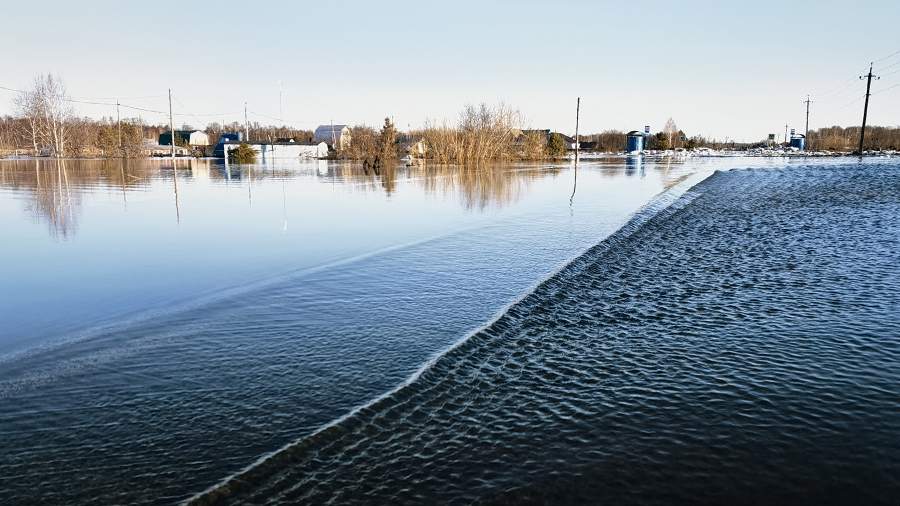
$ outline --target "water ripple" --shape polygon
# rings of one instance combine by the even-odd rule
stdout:
[[[885,164],[718,172],[675,205],[632,222],[543,284],[489,326],[449,351],[405,387],[312,436],[307,437],[196,499],[194,503],[413,504],[580,504],[587,503],[636,504],[896,504],[900,490],[900,280],[900,167]]]

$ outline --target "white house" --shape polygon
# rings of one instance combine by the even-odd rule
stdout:
[[[314,142],[324,142],[335,149],[344,149],[350,146],[351,140],[351,129],[346,125],[319,125],[314,132]]]
[[[324,158],[328,156],[328,148],[327,144],[323,142],[313,143],[248,143],[249,146],[257,152],[262,162],[280,159],[313,159]],[[227,159],[229,151],[238,147],[240,143],[235,142],[224,144],[224,157]]]

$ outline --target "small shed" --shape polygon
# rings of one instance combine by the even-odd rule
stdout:
[[[790,140],[790,146],[797,149],[802,151],[805,150],[806,144],[806,137],[802,134],[796,133],[791,135]]]
[[[635,130],[627,133],[626,136],[626,145],[625,149],[626,153],[641,153],[644,149],[645,133],[640,131]]]

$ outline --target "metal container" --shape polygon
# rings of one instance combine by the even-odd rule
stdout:
[[[625,151],[628,153],[641,153],[644,148],[644,144],[645,134],[639,131],[630,131],[626,136],[626,146]]]

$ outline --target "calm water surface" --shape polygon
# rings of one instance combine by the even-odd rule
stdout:
[[[731,159],[639,164],[617,160],[586,162],[575,175],[566,163],[483,168],[401,167],[376,174],[352,165],[320,162],[226,168],[209,161],[181,161],[175,183],[171,162],[0,161],[0,210],[4,247],[0,254],[0,319],[0,495],[16,502],[112,503],[116,502],[169,503],[182,500],[396,387],[434,356],[485,323],[563,265],[613,233],[661,191],[671,200],[718,168],[783,165],[781,161]]]

